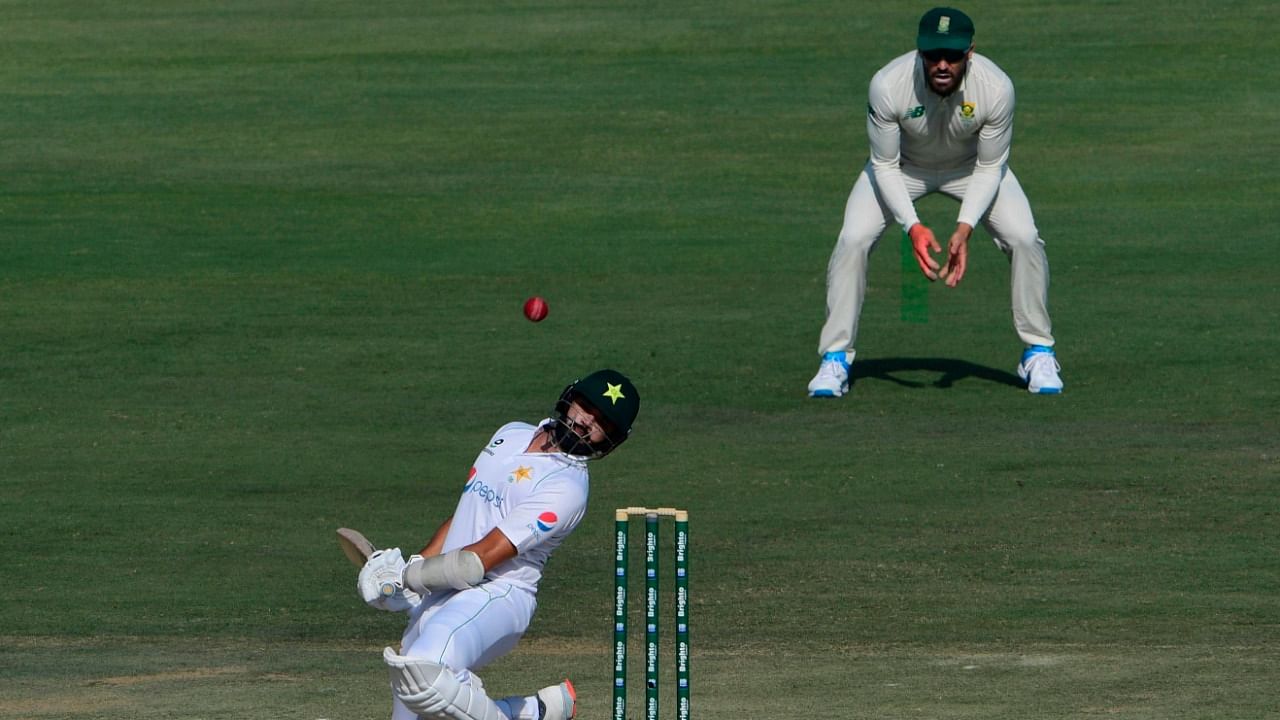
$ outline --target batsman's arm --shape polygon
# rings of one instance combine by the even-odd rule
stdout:
[[[443,546],[452,522],[454,516],[450,515],[437,529],[427,544],[418,554],[424,557],[431,557],[441,554]]]
[[[518,554],[518,550],[502,531],[495,528],[478,541],[461,549],[477,554],[487,571],[513,558]],[[452,515],[437,530],[427,545],[418,554],[425,558],[437,556],[442,553],[445,540],[452,523]]]
[[[464,549],[475,553],[482,562],[486,572],[503,563],[513,558],[518,554],[518,550],[515,546],[500,529],[495,528],[485,535],[481,540],[466,547]]]
[[[402,582],[404,586],[420,594],[451,588],[460,590],[476,586],[484,582],[485,574],[494,567],[516,556],[518,550],[501,531],[495,528],[479,541],[463,548],[427,557],[416,555],[409,560],[402,572]]]

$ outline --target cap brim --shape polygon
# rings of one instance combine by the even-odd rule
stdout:
[[[972,44],[972,37],[954,36],[919,35],[917,41],[917,47],[919,51],[946,50],[966,51]]]

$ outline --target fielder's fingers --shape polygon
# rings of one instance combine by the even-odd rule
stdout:
[[[942,274],[942,278],[945,280],[948,287],[956,287],[959,283],[965,273],[966,265],[966,260],[963,256],[959,256],[952,259],[947,268]]]
[[[940,252],[941,248],[932,233],[926,229],[920,229],[914,234],[910,236],[911,245],[916,261],[922,272],[929,280],[937,280],[938,262],[931,256],[930,249],[934,252]]]
[[[938,262],[934,259],[931,253],[923,247],[917,246],[914,253],[918,263],[923,267],[928,267],[936,270],[939,266]],[[934,245],[933,252],[940,252],[940,247]]]
[[[939,264],[932,256],[922,243],[913,243],[913,247],[914,255],[918,265],[925,274],[930,277],[936,277],[936,272],[939,268]],[[941,249],[934,243],[933,248],[935,252]]]
[[[923,273],[928,279],[933,280],[939,279],[936,271],[939,267],[936,261],[926,254],[923,258],[917,254],[916,258],[918,265]]]

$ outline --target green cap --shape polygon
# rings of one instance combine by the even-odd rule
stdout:
[[[918,51],[926,51],[946,49],[962,51],[968,49],[972,44],[974,32],[973,22],[967,15],[956,9],[945,7],[938,7],[926,12],[920,20],[917,42]]]

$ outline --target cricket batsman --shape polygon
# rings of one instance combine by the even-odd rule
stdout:
[[[820,368],[807,387],[810,397],[842,397],[848,390],[858,324],[865,293],[868,257],[891,220],[907,230],[917,265],[930,281],[942,279],[947,287],[957,287],[966,272],[969,238],[980,221],[1010,261],[1013,324],[1025,348],[1016,371],[1032,394],[1058,394],[1063,388],[1047,304],[1049,273],[1047,257],[1026,196],[1008,164],[1014,115],[1014,87],[1009,77],[991,60],[974,52],[974,24],[964,12],[940,6],[925,13],[919,22],[916,49],[896,58],[876,73],[869,85],[867,125],[871,156],[858,176],[847,201],[842,228],[827,268],[826,318],[819,340]],[[941,193],[960,202],[956,225],[947,242],[945,266],[932,256],[942,250],[932,230],[921,222],[913,201],[931,193]]]
[[[358,588],[365,602],[379,609],[409,612],[408,624],[399,649],[385,648],[383,658],[390,675],[393,720],[568,720],[576,714],[576,692],[568,679],[530,695],[491,699],[475,672],[513,649],[533,618],[538,587],[549,557],[583,519],[589,495],[588,461],[606,456],[628,438],[639,409],[640,397],[633,383],[618,371],[604,369],[572,382],[561,394],[550,417],[534,425],[516,421],[502,426],[481,450],[470,469],[454,512],[440,525],[422,550],[405,560],[398,548],[373,552],[359,575]]]

